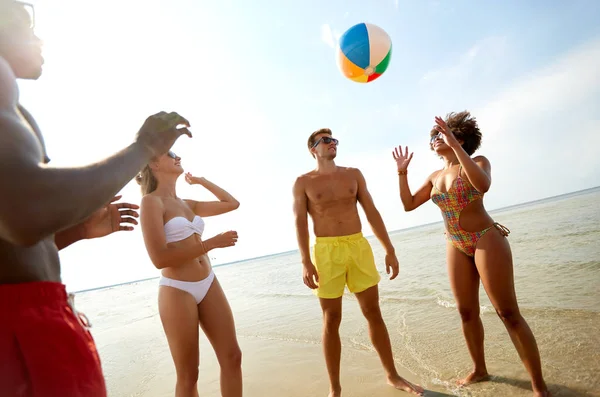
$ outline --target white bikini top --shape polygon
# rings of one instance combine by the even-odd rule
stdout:
[[[164,230],[167,243],[183,240],[195,233],[201,236],[204,230],[205,224],[202,218],[196,215],[191,222],[186,218],[182,216],[171,218],[164,226]]]

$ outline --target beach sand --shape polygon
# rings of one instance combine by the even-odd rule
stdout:
[[[244,396],[252,397],[279,396],[293,397],[308,396],[328,396],[327,374],[321,345],[307,345],[303,342],[272,340],[240,336],[239,341],[243,356]],[[106,334],[97,340],[102,354],[109,396],[122,397],[138,396],[151,397],[170,397],[174,395],[175,376],[173,364],[162,334],[153,321],[147,320],[130,328],[135,335],[125,333],[120,337],[135,338],[134,343],[120,343],[119,331],[115,330],[115,335]],[[409,395],[387,385],[383,370],[375,353],[343,347],[341,377],[344,397],[376,396],[380,397]],[[206,339],[201,336],[201,360],[198,390],[201,396],[220,396],[219,377],[219,367],[215,356]],[[440,386],[429,389],[425,396],[448,396]],[[418,378],[399,367],[400,374],[412,382],[417,382]]]

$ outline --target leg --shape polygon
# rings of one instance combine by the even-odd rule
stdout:
[[[224,293],[217,279],[215,278],[206,295],[197,308],[200,324],[215,352],[221,369],[220,381],[221,389],[221,395],[224,397],[241,397],[243,389],[242,382],[242,370],[241,366],[242,358],[242,354],[237,340],[234,319],[231,309]]]
[[[485,289],[499,316],[507,329],[520,357],[532,379],[532,386],[535,396],[550,396],[543,378],[539,353],[535,339],[526,321],[521,315],[518,307],[514,284],[512,255],[508,241],[498,230],[492,228],[478,241],[475,257],[475,262]]]
[[[388,332],[380,311],[379,300],[378,286],[376,285],[356,294],[361,310],[368,322],[369,332],[371,340],[380,358],[387,375],[388,383],[398,389],[417,395],[422,395],[423,390],[420,386],[412,384],[401,377],[396,370],[394,361]]]
[[[329,299],[325,298],[320,298],[320,302],[323,313],[323,330],[322,339],[326,364],[330,381],[330,392],[329,397],[337,397],[341,396],[340,372],[341,348],[341,342],[339,334],[339,327],[341,323],[342,311],[342,297]]]
[[[485,363],[484,346],[484,330],[480,315],[479,290],[480,278],[472,258],[468,256],[448,242],[447,245],[447,263],[450,282],[453,293],[461,319],[463,332],[474,367],[473,371],[465,378],[458,381],[458,385],[466,385],[488,379],[489,377]]]
[[[191,294],[176,288],[167,286],[160,286],[158,295],[159,311],[161,320],[176,369],[177,379],[175,397],[198,397],[197,385],[199,360],[199,339],[198,316],[196,303]]]

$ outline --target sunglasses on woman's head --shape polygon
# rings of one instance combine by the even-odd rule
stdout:
[[[319,145],[321,141],[325,143],[325,144],[329,144],[333,142],[336,146],[338,145],[339,141],[340,140],[331,137],[325,136],[323,137],[322,137],[313,144],[312,148],[314,148]]]
[[[168,156],[173,159],[177,159],[177,155],[172,151],[170,151],[167,153],[167,157]]]

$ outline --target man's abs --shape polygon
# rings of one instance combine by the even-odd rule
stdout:
[[[319,208],[319,206],[315,206],[309,211],[314,225],[313,230],[316,237],[334,237],[351,235],[362,231],[362,227],[356,204],[349,206],[342,206],[326,208]]]
[[[20,246],[16,246],[0,239],[0,284],[12,284],[36,281],[49,281],[60,282],[60,266],[57,247],[54,242],[54,237],[52,236],[32,246],[26,247]]]

